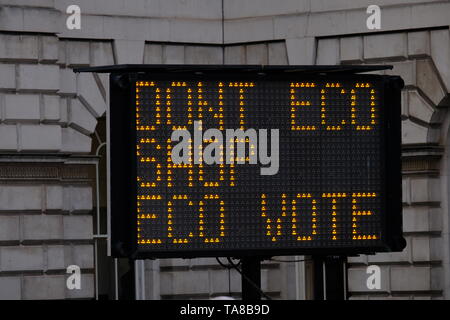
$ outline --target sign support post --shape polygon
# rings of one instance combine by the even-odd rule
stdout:
[[[242,272],[241,276],[242,282],[242,300],[248,300],[256,301],[261,300],[261,292],[257,288],[261,288],[261,259],[258,257],[246,257],[242,259]]]
[[[314,264],[314,300],[347,300],[347,267],[346,265],[347,257],[343,256],[313,256]]]

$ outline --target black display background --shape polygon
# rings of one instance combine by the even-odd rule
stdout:
[[[383,211],[382,141],[383,129],[378,111],[372,113],[370,103],[375,102],[373,108],[379,111],[383,90],[380,82],[370,82],[368,88],[360,86],[361,82],[347,81],[332,82],[320,81],[256,81],[252,82],[232,81],[201,81],[202,86],[198,86],[199,81],[159,81],[150,78],[138,87],[139,119],[142,126],[155,125],[157,118],[161,123],[152,131],[137,130],[137,140],[142,157],[155,157],[157,162],[143,163],[137,161],[137,173],[142,179],[138,184],[138,195],[160,195],[162,200],[139,200],[141,214],[157,215],[151,219],[140,219],[141,240],[161,239],[161,244],[145,244],[140,246],[142,250],[195,250],[276,248],[356,246],[379,244],[377,240],[352,240],[352,199],[356,199],[358,209],[373,211],[372,216],[356,216],[357,236],[370,234],[382,239],[381,223]],[[260,165],[235,164],[233,168],[225,164],[223,177],[226,181],[220,181],[219,165],[203,165],[203,184],[198,178],[199,164],[190,168],[167,168],[167,140],[171,135],[173,126],[186,125],[193,138],[193,126],[188,120],[203,120],[203,130],[220,127],[219,120],[219,101],[223,101],[224,129],[240,128],[239,115],[244,114],[244,129],[279,129],[280,141],[280,166],[277,175],[260,175]],[[140,187],[141,183],[157,181],[156,163],[161,164],[161,176],[156,188]],[[332,240],[332,199],[336,200],[336,240]],[[220,200],[224,201],[224,236],[220,237]],[[291,130],[292,113],[296,115],[294,127],[314,125],[316,130]],[[266,194],[266,218],[262,217],[261,194]],[[356,124],[351,124],[351,101],[355,101]],[[309,101],[311,106],[291,106],[292,101]],[[322,197],[323,193],[345,193],[346,197]],[[375,197],[352,197],[353,193],[376,193]],[[316,223],[312,222],[312,199],[316,200]],[[199,201],[204,201],[204,219],[199,218]],[[219,187],[205,187],[204,182],[220,182]],[[189,187],[188,172],[191,168],[194,186]],[[168,218],[168,201],[172,203],[172,219]],[[203,237],[199,236],[199,220],[203,220]],[[296,201],[296,217],[292,216],[292,200]],[[370,125],[371,130],[356,130],[357,126]],[[219,195],[219,199],[204,199],[207,194]],[[156,139],[154,143],[138,143],[143,139]],[[310,198],[297,198],[297,194],[311,194]],[[296,240],[300,236],[311,236],[312,240]],[[371,113],[375,115],[376,124],[370,124]],[[172,178],[173,187],[168,187],[167,176]],[[230,176],[235,176],[234,187],[230,185]],[[292,224],[296,225],[297,236],[293,235]],[[316,235],[311,235],[313,223],[316,227]],[[286,207],[284,218],[282,214],[283,199]],[[160,101],[160,111],[156,111],[156,101]],[[188,100],[192,105],[192,112],[188,112]],[[167,232],[169,220],[173,231]],[[322,113],[327,124],[321,124]],[[329,130],[334,125],[342,130]],[[178,199],[180,195],[187,195],[187,199]],[[187,238],[188,243],[177,243]],[[211,243],[212,239],[221,241]]]

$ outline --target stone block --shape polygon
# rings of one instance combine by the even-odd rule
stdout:
[[[62,139],[61,134],[61,127],[58,125],[20,125],[21,143],[21,150],[26,151],[59,151],[61,148]]]
[[[409,94],[407,89],[403,89],[401,92],[401,116],[402,120],[406,120],[409,115],[409,104],[408,97],[409,99]]]
[[[90,186],[70,186],[64,188],[64,206],[65,210],[72,212],[91,212],[93,204],[92,194],[92,190]]]
[[[287,65],[288,63],[287,52],[285,43],[284,41],[282,42],[278,42],[268,43],[268,64],[271,65]]]
[[[40,51],[39,58],[41,62],[43,62],[52,63],[57,61],[59,56],[59,41],[57,37],[49,36],[44,36],[40,37]]]
[[[209,270],[195,270],[197,271],[167,272],[161,272],[160,284],[161,295],[174,295],[201,294],[209,294]]]
[[[18,35],[0,34],[0,43],[2,43],[2,46],[0,46],[0,61],[36,62],[38,59],[38,39],[36,36],[24,35]]]
[[[430,239],[429,237],[413,237],[412,240],[412,257],[414,262],[427,262],[431,260],[431,256]]]
[[[112,42],[108,41],[94,41],[90,43],[91,60],[90,63],[91,66],[95,66],[114,65],[114,58]]]
[[[5,6],[0,6],[0,30],[5,31],[23,31],[23,9],[19,7]]]
[[[230,271],[230,291],[236,293],[241,293],[242,291],[242,287],[241,276],[236,270],[232,269]]]
[[[431,289],[434,291],[441,291],[444,289],[445,283],[445,276],[444,271],[442,266],[431,267]],[[442,299],[442,297],[438,297],[435,299]]]
[[[106,111],[106,103],[100,91],[95,79],[93,75],[89,73],[80,73],[76,75],[77,79],[77,89],[78,97],[83,104],[88,108],[95,117],[101,117]]]
[[[4,247],[0,248],[0,261],[1,271],[32,271],[43,270],[44,264],[43,248],[39,246],[13,246],[9,247]]]
[[[97,122],[96,118],[92,114],[78,99],[71,99],[69,105],[69,125],[81,132],[87,135],[92,134],[95,130]]]
[[[420,31],[416,32],[409,32],[408,35],[408,55],[411,57],[425,56],[429,56],[430,54],[430,35],[428,31]]]
[[[64,232],[64,239],[71,240],[91,240],[93,236],[93,220],[92,216],[82,215],[73,215],[69,216],[63,216]]]
[[[21,298],[21,278],[20,276],[12,277],[6,277],[2,276],[1,278],[0,276],[0,300],[20,300]]]
[[[191,259],[174,258],[172,259],[161,259],[160,262],[160,267],[170,269],[174,267],[190,267],[191,265]]]
[[[342,37],[340,40],[340,60],[343,62],[359,62],[363,60],[363,39],[360,35],[355,37]]]
[[[214,258],[196,258],[194,259],[188,259],[189,262],[191,267],[201,267],[205,268],[206,267],[217,266],[218,264],[216,259]]]
[[[386,70],[385,73],[389,75],[397,75],[401,76],[405,83],[405,86],[416,86],[416,62],[414,61],[403,61],[401,62],[389,62],[389,64],[393,66],[393,70]]]
[[[446,93],[439,78],[438,72],[435,67],[429,59],[423,60],[417,60],[417,85],[425,94],[435,105],[439,105],[446,95]]]
[[[308,21],[309,17],[306,15],[294,15],[296,16],[289,15],[284,16],[273,16],[274,39],[280,39],[301,38],[306,36]]]
[[[1,124],[0,127],[0,135],[3,139],[0,139],[0,150],[7,151],[13,151],[17,150],[17,127],[14,125],[7,125]]]
[[[32,300],[55,299],[65,299],[66,281],[64,275],[42,275],[38,276],[23,276],[23,290],[22,294],[24,300]]]
[[[360,254],[361,255],[353,256],[348,257],[348,263],[351,264],[368,264],[368,255]]]
[[[362,11],[350,18],[349,16],[353,12],[346,12],[343,11],[339,12],[328,12],[315,15],[311,15],[307,16],[307,23],[305,36],[310,37],[333,36],[333,35],[340,36],[353,33],[361,33],[366,24],[366,16]]]
[[[0,88],[5,89],[15,89],[15,65],[11,64],[4,64],[0,63]]]
[[[63,233],[62,216],[54,215],[28,215],[23,217],[22,228],[23,240],[56,240],[63,239]]]
[[[116,59],[118,64],[142,64],[144,57],[144,51],[145,41],[139,40],[140,41],[128,40],[114,40],[114,50]]]
[[[90,65],[90,43],[86,41],[75,41],[69,40],[71,41],[66,41],[66,59],[67,57],[66,63],[69,67],[86,66]]]
[[[168,40],[172,42],[193,43],[220,44],[222,44],[222,22],[219,20],[190,20],[174,19],[170,19],[170,25],[169,29],[170,35]],[[163,33],[163,30],[159,31]]]
[[[411,202],[411,187],[410,178],[407,178],[403,177],[402,180],[402,202],[408,204],[412,203]]]
[[[90,137],[81,133],[77,131],[72,128],[62,128],[62,151],[66,152],[81,153],[90,153],[92,145],[91,147],[92,142]]]
[[[317,44],[317,51],[316,64],[321,65],[335,65],[340,63],[340,44],[339,39],[320,39]]]
[[[224,26],[224,43],[228,44],[244,42],[263,41],[274,40],[274,25],[272,17],[264,17],[262,18],[253,18],[229,21],[225,21]]]
[[[435,212],[430,214],[430,209],[426,207],[418,206],[412,207],[403,207],[403,231],[408,233],[413,232],[428,232],[433,230],[430,224],[430,219],[435,219],[434,217],[430,217],[430,215],[440,215]]]
[[[262,273],[262,281],[261,285],[262,289],[266,291],[267,292],[280,292],[281,290],[281,281],[279,280],[282,276],[280,270],[278,269],[272,269],[264,270],[263,268]]]
[[[413,6],[409,6],[404,9],[409,9],[410,14],[408,22],[411,24],[411,28],[428,28],[432,26],[436,26],[438,27],[444,25],[448,20],[448,13],[450,9],[450,4],[446,2],[441,2],[433,4],[430,4],[429,1],[423,2]]]
[[[77,265],[82,269],[90,269],[94,268],[94,249],[93,245],[74,245],[72,248],[72,258],[71,263]]]
[[[428,129],[425,127],[410,121],[411,120],[403,120],[402,123],[402,144],[427,143],[427,139]]]
[[[98,73],[93,75],[95,77],[100,91],[105,100],[107,100],[107,95],[109,98],[109,74],[107,73]]]
[[[4,97],[5,104],[4,113],[5,120],[14,121],[40,121],[40,99],[39,95],[17,94],[5,94]]]
[[[162,63],[163,55],[163,46],[160,44],[147,44],[145,45],[144,54],[144,63],[147,64],[160,64]]]
[[[66,94],[75,95],[77,91],[77,88],[76,75],[71,68],[63,68],[61,69],[60,70],[60,89],[59,93],[62,94]]]
[[[18,89],[21,90],[46,91],[57,91],[59,88],[59,67],[55,65],[39,65],[23,64],[18,66]]]
[[[407,37],[406,33],[397,33],[393,34],[372,35],[364,36],[364,59],[375,59],[398,58],[406,58],[407,54]]]
[[[65,252],[71,249],[70,248],[69,246],[59,245],[49,245],[46,247],[47,257],[47,262],[46,269],[51,271],[58,270],[64,270],[67,268],[67,264],[65,260]]]
[[[59,30],[60,24],[60,13],[52,8],[48,8],[24,7],[23,14],[23,31],[33,32],[50,33],[57,33]]]
[[[448,62],[448,58],[450,55],[450,32],[447,28],[442,30],[434,30],[430,31],[430,49],[432,58],[434,63],[440,74],[442,79],[445,84],[446,88],[450,88],[450,65]]]
[[[211,293],[217,295],[229,295],[229,275],[228,270],[225,270],[221,269],[219,270],[210,270],[211,288]]]
[[[430,208],[429,211],[429,227],[430,231],[442,231],[443,227],[443,223],[442,210],[441,208]]]
[[[17,216],[0,216],[0,241],[16,241],[20,240],[19,225],[19,217]]]
[[[158,0],[145,3],[147,11],[145,11],[146,16],[168,17],[172,17],[194,19],[222,19],[222,2],[218,0],[195,0],[187,1],[179,0],[171,1]]]
[[[53,95],[43,95],[42,101],[43,103],[43,109],[42,107],[43,113],[43,120],[46,122],[58,121],[61,117],[60,106],[60,100],[59,96]]]
[[[439,202],[441,197],[441,193],[439,180],[435,178],[419,177],[410,180],[411,184],[411,203],[420,203]]]
[[[184,62],[184,46],[180,45],[165,45],[163,49],[163,63],[166,64],[183,64]]]
[[[310,10],[310,5],[308,1],[288,0],[275,3],[269,0],[259,0],[256,4],[254,0],[229,0],[224,2],[224,13],[225,19],[231,19],[262,16],[271,16],[292,14],[306,12]]]
[[[147,20],[148,25],[146,29],[146,35],[144,39],[147,41],[156,41],[167,42],[170,38],[170,31],[171,23],[169,18],[163,18],[159,19],[153,19]]]
[[[47,185],[46,187],[45,185],[46,194],[46,198],[45,209],[48,210],[61,210],[63,207],[63,187],[59,185]]]
[[[60,123],[63,124],[67,124],[69,120],[69,108],[68,106],[70,98],[65,98],[61,97],[60,100]],[[63,140],[64,138],[64,131],[67,129],[63,128]]]
[[[66,41],[59,41],[58,44],[58,64],[65,67],[66,61],[67,60],[66,57],[67,56],[66,51]]]
[[[292,39],[286,39],[286,44],[289,63],[291,65],[313,65],[315,61],[316,53],[316,45],[315,38],[309,37],[310,38]]]
[[[409,115],[425,122],[430,123],[433,115],[435,111],[433,107],[416,91],[408,91],[409,113]]]
[[[2,185],[0,188],[0,211],[20,211],[31,210],[38,211],[42,210],[42,186],[30,186]]]
[[[393,292],[400,291],[427,291],[431,290],[431,272],[430,267],[422,267],[416,266],[412,267],[404,266],[392,266],[391,269],[391,289]]]
[[[233,65],[234,64],[238,65],[239,64],[245,64],[246,62],[246,46],[242,45],[237,45],[239,46],[226,46],[225,48],[225,52],[224,63]]]
[[[433,236],[428,238],[430,243],[430,252],[429,256],[430,261],[441,262],[443,259],[445,253],[443,252],[442,247],[442,238],[438,236]]]
[[[185,63],[190,64],[223,64],[223,51],[221,47],[217,46],[218,47],[212,46],[197,46],[187,45],[185,48]]]
[[[268,63],[268,49],[266,44],[254,44],[250,45],[246,45],[246,62],[247,64],[260,65],[267,65]]]

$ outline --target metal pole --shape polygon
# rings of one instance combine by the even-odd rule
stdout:
[[[118,270],[118,259],[116,258],[114,258],[114,300],[119,300],[119,287]]]
[[[345,267],[346,257],[338,256],[328,256],[325,261],[326,275],[325,279],[326,283],[326,300],[346,300],[346,278],[345,276],[346,272]]]
[[[261,259],[256,257],[246,257],[241,260],[242,262],[242,300],[250,300],[254,301],[261,300],[261,295],[260,290],[256,289],[261,287]]]
[[[98,254],[99,256],[98,247],[98,243],[99,239],[98,238],[101,234],[101,230],[100,225],[101,221],[100,216],[100,192],[99,188],[100,184],[99,179],[99,157],[95,163],[96,179],[96,233],[94,236],[94,252],[95,274],[95,299],[98,300],[99,298],[99,279],[98,281],[99,276],[98,261],[99,261]],[[96,136],[100,146],[97,147],[95,155],[98,156],[100,151],[103,146],[107,146],[105,142],[102,143],[98,135],[97,131],[95,131]]]
[[[346,300],[347,294],[346,257],[338,256],[314,256],[314,300]]]
[[[314,256],[312,257],[313,261],[313,294],[314,300],[325,300],[325,281],[324,276],[325,278],[324,265],[324,261],[322,256]]]
[[[135,300],[145,300],[145,269],[144,260],[135,260],[134,263],[135,273],[134,271],[135,279]]]

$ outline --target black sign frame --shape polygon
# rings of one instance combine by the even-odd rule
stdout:
[[[268,67],[255,69],[235,68],[227,68],[227,66],[214,66],[207,69],[178,66],[172,69],[166,66],[143,72],[122,70],[110,73],[110,109],[109,114],[110,146],[110,173],[111,189],[110,194],[111,216],[111,254],[115,257],[128,257],[134,259],[157,258],[174,258],[215,257],[226,256],[239,257],[252,256],[265,257],[287,255],[308,255],[312,254],[329,255],[343,255],[368,254],[377,252],[400,251],[405,247],[406,243],[402,236],[401,141],[401,90],[403,86],[403,80],[397,76],[362,74],[329,74],[319,69],[314,73],[302,71],[299,66],[296,73],[295,67]],[[246,81],[266,79],[296,81],[322,79],[329,81],[350,80],[366,82],[375,80],[384,82],[383,106],[380,110],[385,132],[384,140],[385,194],[383,223],[384,245],[367,247],[315,248],[242,250],[200,251],[166,251],[144,252],[138,250],[136,225],[137,221],[136,208],[137,189],[136,184],[136,162],[135,99],[135,82],[144,79],[185,81],[200,80],[234,80],[238,78]]]

